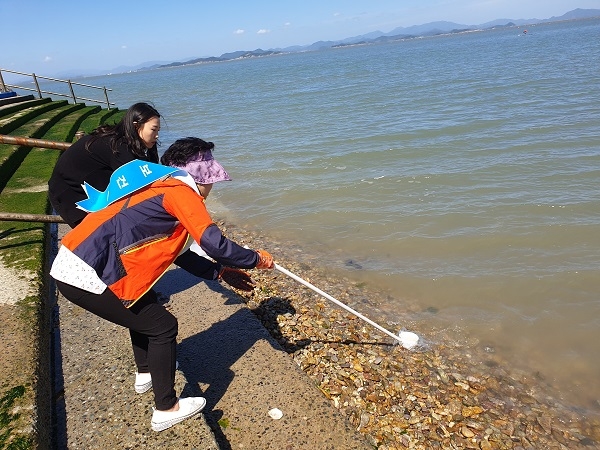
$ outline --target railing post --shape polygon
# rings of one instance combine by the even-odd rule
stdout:
[[[42,97],[42,93],[36,76],[35,73],[32,73],[32,76],[37,89],[40,100]]]
[[[73,99],[74,103],[77,104],[77,100],[88,101],[101,104],[105,102],[107,105],[107,109],[111,110],[111,105],[108,94],[108,92],[112,90],[105,87],[89,85],[60,79],[38,76],[34,73],[27,73],[9,70],[0,68],[0,92],[11,92],[11,88],[22,89],[28,91],[37,91],[38,96],[41,100],[44,94],[51,96],[57,95],[56,96],[69,98],[69,94],[60,93],[49,91],[42,91],[39,82],[38,78],[62,83],[66,83],[69,85],[70,95]],[[35,89],[29,86],[22,86],[6,84],[3,78],[3,73],[12,73],[28,77],[31,76],[35,85]],[[74,90],[74,85],[90,88],[103,90],[105,100],[97,99],[93,99],[85,97],[76,97]]]
[[[106,98],[107,108],[109,111],[110,109],[110,103],[109,101],[106,87],[105,86],[103,87],[105,98]]]
[[[74,103],[75,104],[77,104],[77,100],[75,94],[74,95],[74,90],[72,85],[71,80],[67,80],[71,93]]]
[[[3,79],[1,69],[0,72],[0,92],[8,92],[7,88],[6,87]]]

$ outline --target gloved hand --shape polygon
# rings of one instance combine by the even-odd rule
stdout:
[[[255,286],[254,282],[248,274],[242,270],[234,268],[227,267],[223,267],[220,272],[218,278],[221,279],[231,286],[237,289],[244,291],[252,291]]]
[[[259,260],[255,268],[260,269],[273,269],[274,267],[274,263],[272,255],[267,252],[267,251],[260,249],[255,251],[259,254]]]

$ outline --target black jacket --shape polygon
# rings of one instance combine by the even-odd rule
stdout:
[[[99,137],[90,146],[89,150],[85,149],[86,144],[93,136],[89,135],[82,138],[77,141],[60,155],[48,184],[50,202],[58,214],[72,227],[78,224],[87,215],[84,211],[77,209],[75,203],[87,198],[82,187],[84,181],[100,191],[104,191],[108,185],[112,173],[121,166],[135,159],[142,159],[150,162],[159,163],[156,148],[148,150],[148,156],[144,158],[137,158],[123,142],[117,146],[117,152],[113,153],[110,147],[110,137]]]

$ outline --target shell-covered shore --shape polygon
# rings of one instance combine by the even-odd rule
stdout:
[[[559,402],[556,393],[541,377],[513,369],[490,350],[474,351],[437,335],[434,343],[425,339],[413,350],[405,350],[388,336],[280,272],[254,270],[250,272],[258,287],[252,292],[239,294],[273,336],[322,392],[377,449],[449,449],[453,448],[494,449],[581,449],[600,448],[600,416],[588,416]],[[273,254],[277,263],[363,314],[361,308],[376,304],[378,293],[345,279],[330,274],[299,249],[261,237],[259,233],[220,221],[219,225],[227,236],[252,248],[265,248]],[[398,325],[382,322],[383,318],[366,315],[390,331],[399,332]],[[433,330],[412,330],[422,336]]]

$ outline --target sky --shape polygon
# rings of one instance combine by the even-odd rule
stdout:
[[[600,0],[256,0],[230,1],[162,0],[131,1],[127,0],[104,0],[96,2],[76,0],[0,0],[0,43],[0,68],[46,76],[56,76],[70,72],[101,71],[106,73],[123,66],[132,67],[148,62],[166,63],[210,56],[241,50],[283,48],[294,45],[308,45],[321,40],[339,40],[376,31],[388,32],[397,27],[405,27],[437,21],[448,21],[466,25],[477,25],[497,19],[545,19],[563,14],[576,8],[600,9]]]

